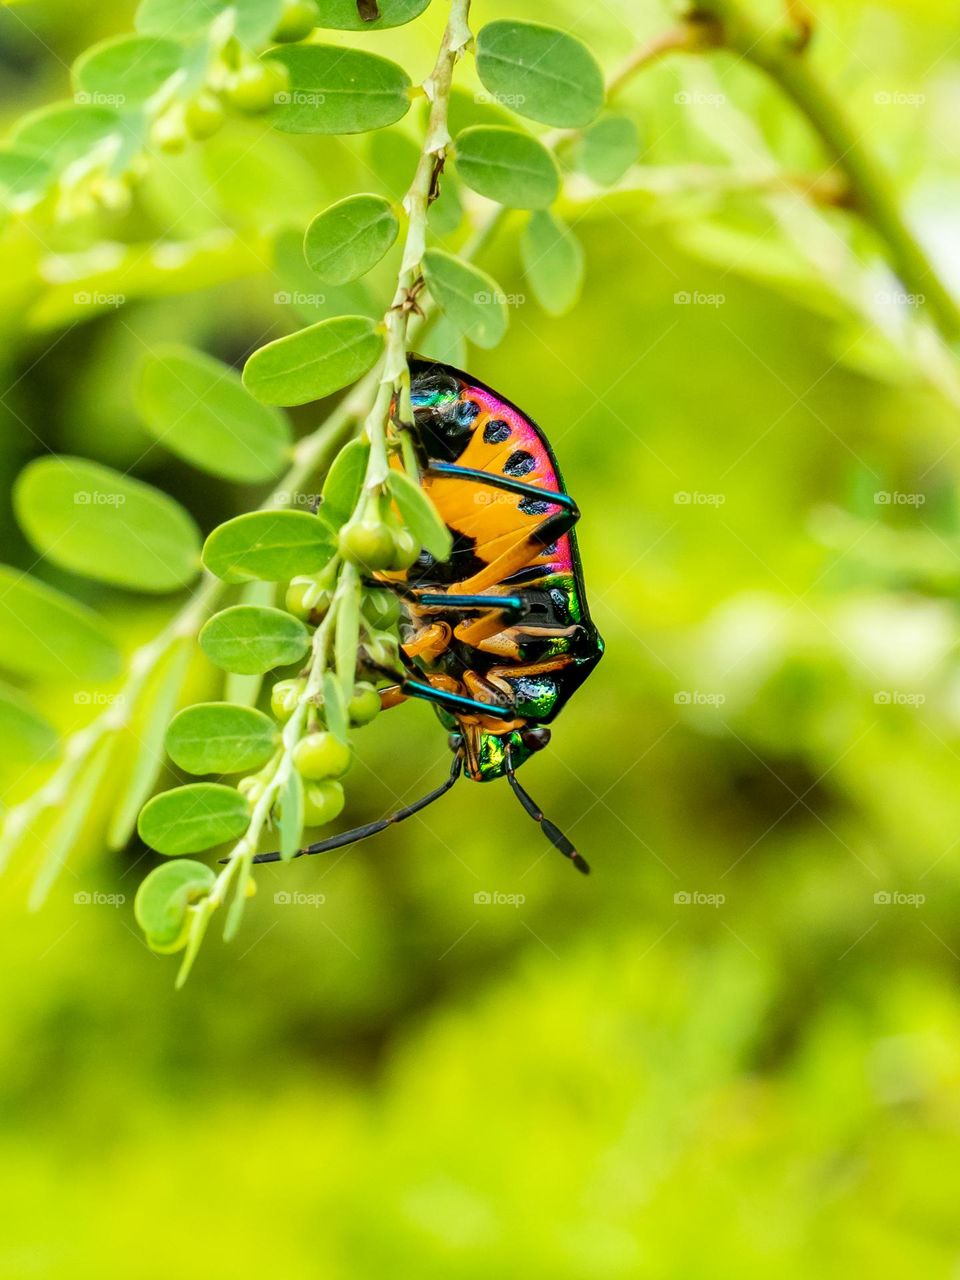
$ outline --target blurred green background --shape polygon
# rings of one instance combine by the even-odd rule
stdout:
[[[955,369],[884,268],[875,241],[848,213],[821,209],[779,185],[774,175],[817,173],[823,159],[803,124],[759,74],[720,56],[657,64],[623,97],[645,140],[641,163],[611,195],[572,181],[564,210],[587,250],[587,283],[578,308],[554,321],[528,297],[512,308],[510,336],[496,352],[471,351],[471,367],[546,427],[583,514],[580,537],[591,605],[608,655],[556,726],[551,750],[526,766],[524,782],[594,864],[585,882],[552,853],[503,786],[464,786],[420,819],[331,860],[265,870],[238,942],[225,948],[213,930],[186,990],[173,993],[174,962],[149,953],[132,921],[132,895],[152,856],[139,846],[112,858],[94,846],[65,872],[43,912],[27,915],[28,859],[7,871],[0,908],[0,1277],[12,1277],[493,1277],[556,1280],[960,1276],[960,871],[959,391]],[[202,150],[160,162],[136,216],[101,229],[99,248],[0,234],[3,492],[26,460],[51,448],[101,459],[172,491],[207,529],[263,495],[211,481],[149,444],[130,402],[141,353],[159,340],[189,341],[239,365],[252,348],[319,314],[295,262],[298,233],[315,210],[342,193],[406,185],[416,111],[398,128],[370,140],[291,139],[237,123]],[[954,6],[943,2],[819,2],[813,58],[895,178],[899,195],[946,280],[958,283],[960,45]],[[129,29],[132,7],[37,2],[0,12],[0,109],[6,119],[68,93],[68,63],[93,40]],[[369,821],[440,781],[450,756],[430,709],[409,705],[365,730],[348,784],[348,818]],[[607,68],[670,21],[666,7],[556,3],[549,19],[587,38]],[[173,605],[83,583],[42,565],[33,570],[98,607],[126,648],[155,632]],[[368,40],[424,78],[445,16],[438,0],[419,22]],[[483,260],[507,291],[525,297],[514,214]],[[63,685],[34,694],[61,729],[76,727],[94,710]],[[5,499],[0,514],[4,561],[33,566]],[[76,306],[77,280],[127,296],[123,307]],[[473,24],[507,14],[536,19],[540,8],[479,0]],[[158,269],[143,247],[171,240],[187,245],[175,268]],[[218,697],[216,673],[197,661],[192,692]],[[8,803],[38,783],[9,769]],[[382,310],[392,259],[369,285]],[[296,415],[305,432],[324,411],[312,405]],[[519,904],[477,901],[476,894],[522,895]]]

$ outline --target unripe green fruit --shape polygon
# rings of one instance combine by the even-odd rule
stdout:
[[[227,99],[235,108],[246,113],[255,114],[266,112],[274,106],[277,96],[287,89],[289,82],[289,73],[280,63],[254,62],[241,67],[228,78],[225,91]]]
[[[341,529],[339,537],[339,551],[344,558],[368,570],[386,569],[392,562],[395,552],[394,536],[388,526],[380,521],[374,521],[366,518],[361,521],[348,524]]]
[[[309,734],[300,741],[294,749],[293,762],[301,776],[309,780],[321,780],[340,777],[348,770],[351,760],[351,751],[348,745],[341,742],[330,732],[322,731]]]
[[[364,647],[369,660],[378,667],[394,668],[398,661],[398,642],[396,637],[386,632],[376,632],[369,638]]]
[[[394,557],[389,568],[396,570],[404,570],[410,568],[417,560],[420,554],[421,548],[419,543],[411,532],[405,528],[394,531]]]
[[[361,682],[354,686],[353,695],[348,704],[348,714],[351,723],[356,726],[362,726],[371,722],[381,710],[379,693],[371,683]]]
[[[343,810],[345,801],[342,785],[338,781],[310,782],[304,789],[304,826],[320,826],[335,820]]]
[[[301,689],[301,682],[297,680],[284,680],[276,683],[273,687],[271,694],[271,709],[276,719],[282,723],[291,717],[298,706]]]
[[[271,37],[278,42],[289,42],[302,40],[308,36],[317,24],[319,14],[314,0],[285,0],[279,22]]]
[[[364,593],[362,604],[362,612],[372,626],[382,630],[388,630],[396,625],[401,618],[402,608],[400,601],[394,593],[385,589],[372,589]]]
[[[187,103],[184,118],[186,127],[190,135],[197,140],[204,140],[214,135],[224,123],[225,113],[222,102],[218,96],[208,90],[202,90],[199,94]]]
[[[314,580],[309,577],[300,576],[292,579],[288,586],[285,596],[285,607],[287,611],[302,621],[306,621],[311,611],[307,600],[308,594],[312,592],[315,585]]]

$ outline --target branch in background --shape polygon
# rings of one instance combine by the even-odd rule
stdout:
[[[902,215],[889,178],[848,117],[843,105],[802,55],[809,38],[809,18],[799,5],[790,5],[789,27],[767,28],[747,14],[735,0],[695,0],[687,21],[712,23],[722,46],[764,71],[783,90],[805,116],[850,186],[850,205],[871,225],[886,247],[892,265],[907,291],[923,298],[931,316],[948,342],[960,337],[960,309]]]

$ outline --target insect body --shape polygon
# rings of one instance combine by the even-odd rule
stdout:
[[[414,814],[450,789],[462,771],[480,783],[505,775],[527,812],[538,821],[548,838],[584,872],[589,868],[568,839],[542,813],[516,779],[515,769],[550,740],[549,724],[602,657],[603,643],[589,616],[574,529],[580,512],[564,489],[554,455],[541,430],[515,406],[463,371],[413,357],[410,362],[413,435],[423,486],[453,536],[452,554],[441,563],[424,551],[410,570],[377,574],[378,583],[398,593],[406,612],[401,652],[406,670],[403,680],[380,695],[386,707],[411,696],[431,701],[448,730],[455,760],[447,781],[421,800],[390,817],[309,847],[304,853],[321,852],[353,842]]]

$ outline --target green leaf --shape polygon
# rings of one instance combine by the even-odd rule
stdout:
[[[142,0],[136,11],[135,26],[139,32],[166,36],[174,33],[181,37],[201,36],[226,9],[233,9],[233,30],[240,42],[248,47],[260,45],[269,39],[278,24],[282,8],[282,0]]]
[[[638,158],[640,147],[640,140],[637,128],[633,121],[627,117],[611,115],[602,118],[588,128],[571,149],[571,160],[574,167],[599,185],[606,186],[614,185]]]
[[[69,102],[53,104],[30,113],[19,120],[12,129],[10,140],[19,146],[40,153],[48,164],[58,172],[77,159],[88,154],[96,146],[114,133],[120,138],[121,120],[114,110],[106,106],[84,105]]]
[[[457,185],[451,173],[444,176],[437,198],[429,205],[428,218],[430,229],[439,237],[450,235],[459,228],[463,217],[463,208]]]
[[[593,121],[603,105],[604,87],[602,70],[590,50],[578,38],[552,27],[519,21],[503,20],[489,23],[480,30],[476,43],[477,71],[484,86],[499,101],[532,120],[561,127],[580,128]]]
[[[307,229],[304,241],[304,252],[307,263],[320,278],[332,284],[344,284],[359,278],[375,266],[395,242],[399,231],[399,220],[390,202],[378,195],[358,194],[336,202],[314,218]]]
[[[343,447],[334,460],[326,476],[322,491],[322,511],[331,527],[339,529],[346,524],[356,507],[362,490],[370,451],[369,442],[356,438]]]
[[[26,148],[5,147],[0,149],[0,207],[14,210],[29,208],[44,192],[52,180],[51,167],[44,157]]]
[[[248,673],[228,672],[224,684],[223,699],[239,705],[253,706],[257,704],[263,681],[262,673]],[[278,584],[254,580],[243,585],[239,593],[238,604],[267,608],[274,608],[277,599]],[[284,617],[290,616],[284,610]]]
[[[279,732],[275,721],[255,708],[238,706],[225,702],[208,702],[187,707],[176,715],[167,730],[165,744],[167,752],[177,766],[195,775],[249,772],[258,770],[270,759],[278,743]]]
[[[277,803],[278,820],[278,830],[281,856],[285,859],[292,858],[300,846],[304,817],[304,791],[302,779],[297,770],[292,768]]]
[[[146,36],[122,36],[103,41],[86,50],[75,62],[71,73],[77,102],[108,106],[123,110],[138,106],[153,95],[186,64],[187,50],[173,39]]]
[[[43,760],[53,760],[58,752],[59,737],[57,731],[40,713],[19,690],[0,681],[0,759],[21,768]]]
[[[337,675],[346,701],[352,696],[356,675],[360,618],[361,589],[359,579],[355,578],[341,598],[336,617],[334,645],[334,652]]]
[[[461,332],[451,321],[449,317],[441,312],[432,320],[426,333],[422,338],[418,338],[418,349],[423,355],[428,356],[439,363],[450,364],[457,368],[464,368],[467,361],[467,354],[466,342]]]
[[[505,297],[496,281],[484,272],[439,249],[428,249],[423,257],[423,269],[428,288],[432,296],[454,325],[479,347],[488,348],[495,347],[506,333],[507,317]]]
[[[141,812],[138,823],[138,833],[145,843],[162,854],[173,856],[205,850],[229,840],[238,839],[249,826],[249,811],[244,797],[232,787],[213,783],[195,783],[175,788],[159,794],[149,801]]]
[[[568,227],[548,211],[539,211],[532,215],[524,231],[521,241],[521,255],[526,275],[541,306],[549,315],[560,316],[571,310],[579,298],[584,276],[584,257],[581,245]]]
[[[150,943],[164,949],[173,948],[183,934],[188,918],[188,907],[194,902],[208,895],[216,880],[215,874],[209,867],[195,861],[184,859],[163,864],[152,870],[139,886],[134,903],[134,917]]]
[[[107,833],[107,846],[112,850],[122,849],[128,842],[135,829],[139,811],[151,794],[164,763],[164,735],[181,691],[192,654],[192,639],[185,636],[175,643],[157,664],[142,692],[124,734],[124,757],[132,762],[112,814]]]
[[[474,126],[463,131],[456,139],[454,152],[458,174],[467,185],[480,194],[509,207],[535,209],[545,208],[558,196],[560,179],[556,162],[541,142],[521,131],[502,127]]]
[[[347,744],[349,737],[349,725],[347,705],[342,685],[331,670],[326,670],[323,679],[323,699],[326,724],[328,728],[340,742]]]
[[[378,30],[399,26],[409,22],[425,11],[431,0],[374,0],[368,0],[371,9],[380,16],[368,21],[361,16],[357,0],[320,0],[318,25],[323,28],[356,31]]]
[[[199,571],[199,533],[190,515],[167,494],[104,466],[77,458],[65,456],[34,459],[20,474],[14,488],[14,507],[19,523],[34,547],[57,565],[94,580],[149,593],[160,593],[177,589],[189,583]]]
[[[71,681],[77,683],[100,683],[114,678],[122,668],[121,656],[96,613],[59,591],[20,571],[0,565],[0,667],[23,677],[53,681]]]
[[[136,398],[137,408],[148,431],[169,450],[206,472],[239,482],[255,482],[276,476],[288,461],[291,435],[286,415],[252,398],[235,369],[210,356],[187,347],[171,345],[154,349],[144,363]]]
[[[393,124],[409,110],[411,81],[404,70],[390,60],[368,53],[332,45],[308,44],[282,47],[269,51],[269,58],[287,67],[290,79],[289,91],[277,95],[278,106],[272,116],[272,123],[283,132],[339,134],[364,132]]]
[[[310,635],[301,620],[278,608],[250,605],[238,605],[223,610],[208,621],[200,632],[199,641],[202,650],[214,665],[225,671],[246,675],[261,675],[275,668],[289,665],[302,659],[309,649]]]
[[[203,548],[203,562],[207,569],[225,582],[236,583],[253,579],[280,581],[321,569],[332,557],[335,550],[334,535],[323,518],[301,511],[263,511],[248,513],[232,519],[219,526],[209,536]]]
[[[243,382],[251,393],[267,404],[294,406],[322,398],[350,384],[369,370],[380,355],[383,345],[383,337],[373,320],[363,316],[342,316],[325,320],[263,346],[251,355],[244,368]]]
[[[443,562],[449,559],[452,549],[452,537],[450,531],[437,513],[432,503],[419,485],[403,472],[391,468],[388,477],[388,487],[404,521],[420,543],[425,547],[436,560]]]

